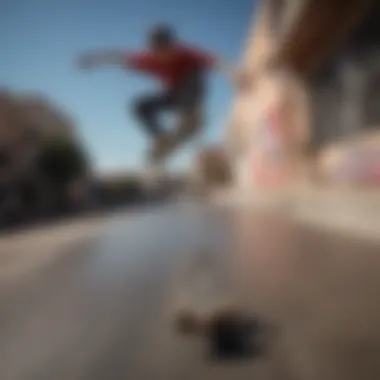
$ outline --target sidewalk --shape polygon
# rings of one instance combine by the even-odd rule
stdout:
[[[54,260],[63,252],[68,250],[79,243],[97,235],[102,225],[102,220],[99,218],[83,218],[79,220],[74,220],[42,226],[36,226],[27,230],[22,231],[18,231],[0,236],[0,286],[10,281],[19,279],[21,274],[30,274]]]
[[[365,189],[357,190],[350,189],[309,186],[301,186],[290,189],[273,191],[258,191],[245,194],[237,190],[216,194],[213,200],[216,204],[230,205],[237,207],[253,207],[259,210],[269,210],[284,213],[297,223],[312,225],[337,232],[354,234],[359,237],[374,239],[380,241],[380,190]]]

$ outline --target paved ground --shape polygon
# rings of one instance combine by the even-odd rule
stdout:
[[[236,212],[203,206],[171,205],[154,211],[130,214],[120,214],[115,217],[32,232],[22,238],[16,236],[0,239],[1,272],[0,278],[0,380],[25,380],[210,379],[327,380],[380,379],[380,308],[378,297],[380,286],[380,246],[348,238],[336,237],[292,224],[278,216],[267,214],[253,214],[247,210]],[[232,364],[210,364],[204,358],[204,346],[197,340],[189,341],[174,334],[170,327],[170,309],[173,291],[178,285],[177,272],[189,256],[206,250],[217,253],[215,260],[225,259],[247,310],[266,320],[274,329],[264,356],[257,360]]]
[[[271,209],[276,208],[283,213],[287,214],[292,220],[317,226],[328,231],[333,230],[339,233],[343,233],[371,240],[380,241],[380,236],[378,232],[378,226],[380,222],[380,195],[377,188],[352,188],[340,186],[318,186],[310,184],[303,184],[286,189],[259,189],[247,191],[237,188],[218,193],[213,199],[214,203],[222,205],[231,204],[241,208],[254,207],[261,209]]]

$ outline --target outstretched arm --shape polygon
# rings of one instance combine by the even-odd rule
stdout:
[[[131,69],[143,72],[151,72],[155,67],[155,63],[150,54],[145,52],[132,53],[128,52],[120,51],[104,51],[106,52],[90,53],[84,54],[79,57],[79,66],[84,69],[87,69],[95,67],[110,66],[119,66],[119,67]]]
[[[87,69],[95,67],[108,66],[125,66],[128,60],[128,56],[125,52],[119,51],[106,51],[102,52],[86,53],[80,55],[78,61],[79,66],[84,69]]]
[[[240,89],[246,85],[249,81],[245,71],[237,68],[232,65],[225,60],[211,53],[206,52],[200,49],[195,48],[191,48],[190,53],[195,56],[197,61],[200,62],[203,67],[210,69],[216,70],[224,74],[234,87]]]

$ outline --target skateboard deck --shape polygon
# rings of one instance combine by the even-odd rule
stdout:
[[[225,359],[250,356],[254,352],[255,341],[254,336],[258,329],[258,324],[246,315],[226,280],[212,267],[212,263],[201,263],[190,265],[188,270],[177,285],[172,312],[172,323],[176,332],[186,336],[195,336],[203,338],[209,347],[209,354],[218,359]]]
[[[168,135],[167,140],[156,146],[153,150],[151,160],[158,163],[161,163],[167,160],[175,151],[185,140],[175,135]]]

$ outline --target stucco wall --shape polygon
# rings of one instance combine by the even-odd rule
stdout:
[[[236,165],[237,182],[243,186],[249,186],[257,180],[253,179],[256,164],[262,159],[266,160],[259,151],[266,144],[262,142],[262,133],[263,125],[267,125],[269,129],[278,129],[292,133],[301,126],[304,133],[307,129],[307,123],[304,119],[306,110],[305,93],[302,83],[293,75],[279,68],[274,70],[264,65],[277,51],[281,42],[281,37],[284,37],[302,7],[304,0],[271,0],[269,1],[262,1],[255,18],[248,38],[246,51],[242,60],[242,65],[253,79],[251,86],[240,93],[236,96],[227,133],[227,146]],[[273,117],[279,119],[273,123]]]

